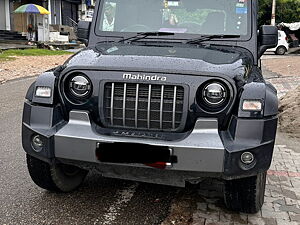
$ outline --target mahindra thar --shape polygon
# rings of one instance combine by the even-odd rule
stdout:
[[[224,197],[226,206],[232,210],[248,213],[256,213],[263,205],[267,170],[271,164],[277,124],[278,103],[276,89],[263,78],[260,65],[260,58],[266,50],[277,45],[277,28],[265,25],[257,28],[257,12],[258,4],[256,0],[97,0],[92,22],[82,21],[78,23],[77,37],[88,46],[69,59],[63,65],[41,74],[29,88],[24,105],[22,125],[22,144],[27,156],[28,170],[33,181],[40,187],[51,191],[70,192],[78,188],[90,170],[95,170],[106,177],[184,187],[187,182],[198,183],[208,177],[224,180]]]

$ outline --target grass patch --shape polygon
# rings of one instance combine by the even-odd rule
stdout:
[[[45,49],[26,49],[22,50],[16,49],[12,49],[10,50],[0,51],[0,61],[3,61],[14,60],[16,56],[42,56],[61,55],[67,55],[74,54],[70,52],[57,50],[58,51],[53,51]]]

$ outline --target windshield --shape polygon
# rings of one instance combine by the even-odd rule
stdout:
[[[99,31],[112,32],[162,32],[183,33],[205,35],[247,35],[248,27],[248,20],[250,13],[250,0],[103,0],[100,6],[100,18],[97,26]]]

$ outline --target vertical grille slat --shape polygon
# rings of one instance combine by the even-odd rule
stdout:
[[[148,95],[148,99],[147,114],[147,128],[150,129],[150,113],[151,101],[152,87],[150,83],[149,88]]]
[[[182,86],[161,84],[129,83],[121,82],[109,82],[104,85],[104,95],[100,97],[103,98],[103,103],[104,127],[112,127],[129,128],[158,131],[178,131],[184,128],[183,108],[184,106],[184,89]]]
[[[161,88],[161,92],[160,107],[160,129],[162,129],[163,123],[163,108],[164,94],[164,85],[162,85]]]
[[[172,119],[172,129],[175,129],[175,121],[176,109],[176,105],[177,91],[177,86],[174,86],[174,90],[173,103]]]
[[[122,118],[123,122],[123,126],[127,125],[125,123],[126,119],[125,121],[126,116],[125,118],[126,110],[126,97],[127,85],[125,82],[123,88],[124,89],[123,94],[123,106],[122,113],[123,117]]]
[[[138,126],[138,110],[139,96],[139,84],[136,84],[136,94],[135,109],[135,128],[139,127]]]
[[[112,83],[111,88],[111,100],[110,107],[111,107],[110,114],[111,124],[113,127],[113,112],[114,98],[114,83]]]

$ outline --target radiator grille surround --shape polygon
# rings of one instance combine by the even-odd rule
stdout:
[[[185,88],[179,85],[139,83],[121,82],[106,82],[104,85],[104,91],[100,98],[103,98],[102,105],[103,122],[105,127],[116,128],[127,128],[141,130],[179,132],[183,130],[186,119],[186,114],[183,110],[187,103],[185,99]]]

